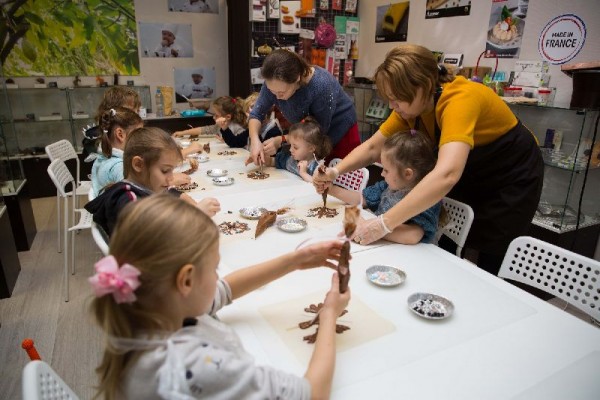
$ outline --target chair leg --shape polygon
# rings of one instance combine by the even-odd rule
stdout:
[[[74,275],[75,273],[75,262],[74,258],[75,240],[75,236],[74,231],[70,230],[69,233],[70,234],[71,246],[70,253],[71,251],[71,274]],[[75,191],[72,193],[74,193],[72,201],[72,218],[71,220],[73,225],[75,225],[76,218],[75,205],[77,201],[77,196],[75,195]]]
[[[60,197],[58,191],[57,192],[57,198],[56,196],[57,202],[57,239],[58,237],[57,244],[57,250],[60,254],[61,250],[62,252],[61,245],[61,204]]]
[[[68,196],[66,196],[64,204],[65,207],[64,212],[64,229],[63,233],[64,239],[64,247],[63,251],[64,257],[64,294],[65,302],[69,302],[69,253],[68,248],[69,244],[68,237],[69,232],[68,229],[68,221],[69,217],[68,208]]]

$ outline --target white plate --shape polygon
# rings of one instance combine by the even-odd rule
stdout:
[[[185,148],[189,146],[190,146],[191,142],[190,140],[179,140],[179,144],[183,147]]]
[[[379,286],[388,287],[396,286],[402,284],[406,279],[406,274],[401,270],[397,268],[389,266],[383,265],[374,265],[366,269],[366,276],[369,281],[374,284]]]
[[[222,177],[228,174],[228,172],[227,170],[219,169],[209,169],[211,170],[207,170],[207,175],[211,177]]]
[[[454,305],[450,300],[438,295],[427,293],[422,293],[418,292],[409,296],[407,300],[409,309],[417,315],[424,318],[437,320],[446,318],[452,315],[454,310]]]
[[[242,217],[248,219],[254,220],[259,219],[262,214],[267,211],[267,209],[260,207],[245,207],[241,209],[240,208],[239,212]]]
[[[307,228],[307,222],[303,219],[295,217],[287,217],[279,219],[276,223],[276,226],[281,230],[290,233],[294,233],[302,231]]]
[[[188,158],[195,158],[198,162],[202,163],[207,162],[211,159],[210,158],[208,155],[204,154],[200,154],[196,153],[196,154],[189,155]]]
[[[234,182],[234,178],[232,177],[217,177],[212,179],[213,183],[218,186],[225,186],[232,185]]]

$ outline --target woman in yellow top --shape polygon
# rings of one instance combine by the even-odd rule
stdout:
[[[335,167],[326,169],[326,177],[315,174],[313,181],[318,192],[322,192],[338,175],[363,167],[377,161],[382,147],[387,137],[409,129],[417,129],[427,132],[438,146],[438,158],[434,169],[403,199],[388,211],[375,219],[361,221],[354,235],[354,240],[362,244],[368,244],[385,236],[406,221],[432,206],[446,196],[468,204],[474,209],[475,218],[465,246],[479,251],[478,266],[496,275],[511,239],[526,233],[539,201],[543,179],[543,161],[535,137],[514,115],[505,103],[488,87],[461,77],[452,77],[445,68],[438,65],[431,51],[421,46],[405,44],[392,49],[375,72],[375,81],[380,94],[387,100],[394,111],[373,136],[354,150]]]

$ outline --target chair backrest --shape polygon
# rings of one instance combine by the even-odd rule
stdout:
[[[35,360],[28,363],[23,370],[22,381],[22,392],[24,400],[38,400],[67,399],[78,400],[79,398],[73,391],[48,364],[40,360]]]
[[[45,151],[50,159],[50,161],[54,161],[56,159],[60,159],[64,161],[71,159],[76,159],[78,158],[75,150],[71,143],[68,140],[64,139],[57,142],[50,144],[45,147]]]
[[[360,169],[349,172],[338,176],[334,182],[334,184],[350,190],[357,191],[362,191],[367,185],[369,178],[369,172],[367,168],[360,168]],[[342,160],[338,158],[334,158],[329,162],[329,167],[333,167],[339,163]]]
[[[448,221],[443,226],[439,227],[436,233],[436,243],[442,235],[446,236],[454,242],[455,242],[457,246],[456,255],[460,257],[461,252],[466,242],[474,217],[474,213],[472,209],[469,205],[444,196],[442,200],[442,205],[445,210]]]
[[[503,260],[498,276],[518,281],[545,291],[573,305],[596,319],[600,319],[600,262],[532,237],[523,236],[517,238],[512,241]]]
[[[50,164],[47,170],[50,177],[59,192],[60,196],[65,197],[67,196],[67,192],[64,188],[70,183],[74,189],[75,181],[73,177],[64,162],[60,159],[54,159]]]

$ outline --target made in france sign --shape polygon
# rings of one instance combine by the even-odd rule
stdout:
[[[586,29],[585,24],[582,19],[575,15],[571,14],[567,14],[556,17],[547,24],[542,31],[539,39],[538,48],[539,52],[543,59],[553,64],[563,64],[574,58],[579,52],[583,46],[586,36]]]

